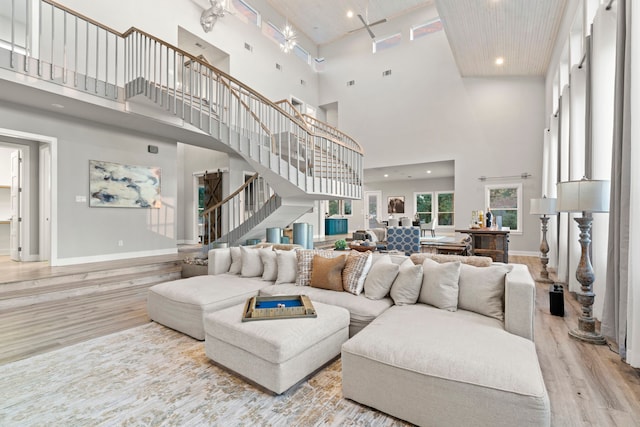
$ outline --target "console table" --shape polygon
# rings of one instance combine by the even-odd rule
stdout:
[[[325,235],[346,234],[348,233],[348,219],[344,218],[325,218]]]
[[[484,256],[489,256],[496,262],[501,262],[508,263],[509,230],[500,230],[492,228],[480,228],[478,229],[455,229],[456,232],[468,234],[472,240],[471,244],[473,255]]]

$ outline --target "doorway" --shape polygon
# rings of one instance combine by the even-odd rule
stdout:
[[[55,163],[54,158],[57,140],[55,138],[0,128],[0,162],[3,162],[1,169],[6,174],[0,174],[0,249],[4,241],[3,237],[6,233],[7,250],[1,250],[0,254],[7,255],[14,261],[42,261],[51,260],[54,266],[55,248],[55,216],[53,215],[56,197],[55,192]],[[2,158],[7,161],[6,168]]]
[[[364,223],[367,229],[371,227],[371,223],[375,224],[375,222],[381,222],[383,213],[382,202],[382,191],[365,191],[364,196],[365,207],[364,214],[365,212]]]

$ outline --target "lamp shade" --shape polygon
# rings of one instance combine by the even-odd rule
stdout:
[[[541,215],[553,215],[557,213],[556,208],[556,198],[545,198],[533,199],[530,200],[530,214]]]
[[[557,210],[561,212],[608,212],[609,208],[610,186],[610,181],[604,180],[592,180],[585,179],[578,181],[573,181],[561,182],[557,184]]]

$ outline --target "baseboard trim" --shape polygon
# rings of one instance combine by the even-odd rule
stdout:
[[[83,257],[51,259],[51,266],[64,266],[97,262],[113,261],[117,260],[155,256],[177,254],[178,252],[177,248],[170,248],[168,249],[121,253],[109,254]]]

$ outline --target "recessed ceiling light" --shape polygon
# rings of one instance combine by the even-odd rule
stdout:
[[[56,103],[51,104],[51,106],[57,108],[61,109],[64,108],[64,105]]]
[[[385,178],[389,176],[388,174],[384,174],[384,176]]]
[[[504,63],[504,58],[502,57],[498,57],[497,59],[496,57],[495,64],[498,65],[503,65]]]
[[[431,174],[433,172],[431,170],[427,170],[426,172],[427,174]]]
[[[346,15],[348,18],[352,18],[354,15],[353,11],[352,10],[348,10]]]

